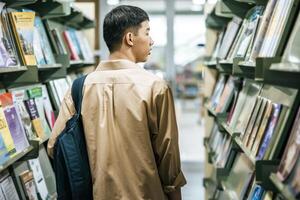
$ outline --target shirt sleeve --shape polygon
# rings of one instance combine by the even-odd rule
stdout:
[[[53,130],[52,128],[52,133],[50,137],[48,142],[47,149],[49,156],[53,158],[53,153],[54,145],[56,141],[57,137],[58,137],[65,127],[67,121],[73,116],[75,112],[75,108],[73,102],[71,94],[71,90],[69,89],[66,94],[62,102],[60,109],[59,114],[54,125]]]
[[[158,94],[155,98],[156,122],[156,133],[154,133],[152,139],[152,143],[157,164],[158,170],[165,194],[166,193],[172,192],[186,184],[185,178],[181,170],[180,158],[178,140],[178,131],[172,94],[170,88],[165,84]]]

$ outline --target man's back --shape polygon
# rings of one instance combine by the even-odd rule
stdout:
[[[142,199],[161,200],[166,199],[165,192],[172,191],[177,187],[183,185],[185,181],[180,169],[180,161],[178,147],[177,129],[172,97],[168,87],[163,80],[147,72],[134,63],[124,60],[101,62],[96,71],[88,75],[85,82],[82,106],[82,115],[93,182],[94,199],[101,200],[115,200],[119,199],[130,200],[138,200]],[[64,127],[63,121],[75,112],[71,97],[67,93],[58,121],[54,127],[53,134],[58,134]],[[50,139],[50,148],[55,139]]]

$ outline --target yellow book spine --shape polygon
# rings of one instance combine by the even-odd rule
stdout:
[[[4,141],[5,146],[11,158],[16,151],[15,147],[11,134],[9,130],[8,124],[5,117],[2,107],[0,105],[0,134],[1,134]]]

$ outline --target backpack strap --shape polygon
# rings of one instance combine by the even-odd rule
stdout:
[[[82,93],[84,82],[87,76],[88,75],[85,75],[81,77],[76,79],[73,83],[72,86],[71,93],[75,108],[77,113],[80,114],[81,112],[81,108],[82,100],[83,96]]]

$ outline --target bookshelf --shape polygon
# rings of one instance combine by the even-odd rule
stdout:
[[[88,67],[94,69],[95,63],[93,51],[87,42],[84,32],[87,29],[95,28],[95,22],[72,5],[72,1],[48,0],[36,0],[18,1],[5,0],[5,6],[1,11],[0,31],[2,32],[0,41],[1,45],[5,40],[6,49],[0,53],[0,115],[1,125],[6,125],[0,127],[1,136],[0,169],[0,196],[6,199],[26,199],[29,195],[25,189],[22,180],[22,175],[30,178],[33,194],[40,199],[56,199],[56,182],[52,166],[45,150],[64,94],[77,76],[81,76]],[[24,29],[13,16],[23,18],[28,21],[26,36],[22,35]],[[79,59],[73,59],[71,48],[76,49],[76,53],[80,52]],[[17,197],[5,197],[7,189],[14,192]],[[7,185],[3,185],[5,181],[10,181],[9,189]],[[70,34],[69,41],[63,35]],[[16,134],[22,135],[22,140],[17,138]],[[9,118],[11,112],[14,117]]]
[[[232,13],[232,17],[224,29],[216,29],[219,37],[215,45],[215,50],[204,63],[208,69],[218,70],[217,82],[210,98],[206,101],[205,106],[208,115],[206,119],[209,123],[205,134],[204,145],[206,149],[206,173],[203,181],[206,191],[206,199],[253,199],[256,191],[256,187],[260,188],[261,195],[260,199],[298,199],[300,194],[298,183],[300,168],[300,154],[295,154],[293,168],[283,172],[291,162],[288,158],[292,151],[291,145],[297,135],[299,117],[300,95],[299,91],[300,83],[300,55],[299,44],[300,22],[300,17],[299,13],[300,5],[298,0],[283,1],[263,0],[224,0],[223,2]],[[233,78],[238,78],[243,81],[241,88],[238,86],[230,87]],[[239,14],[239,5],[245,10],[243,15]],[[242,18],[242,23],[233,20],[237,17]],[[286,178],[281,178],[280,173],[285,173]],[[300,147],[292,146],[299,151]],[[213,120],[213,126],[209,125]],[[225,16],[221,12],[221,17]]]

